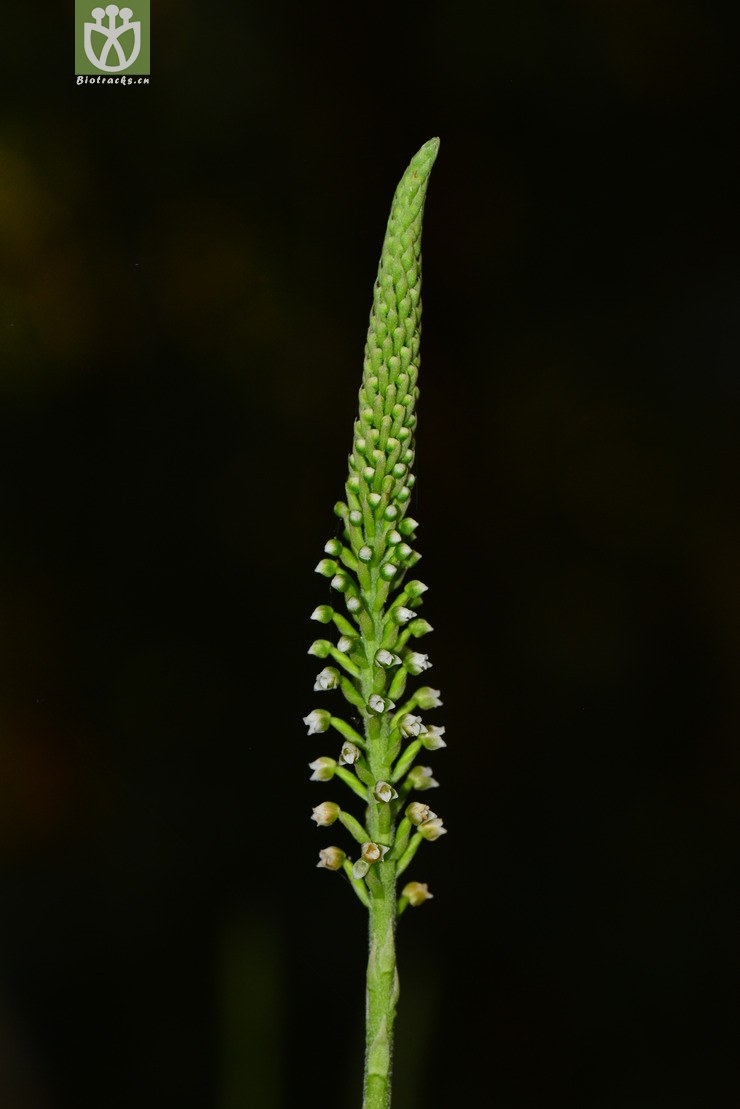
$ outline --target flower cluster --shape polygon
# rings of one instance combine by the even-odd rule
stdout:
[[[328,540],[316,569],[337,596],[335,601],[316,606],[311,619],[336,633],[336,639],[316,639],[308,652],[328,664],[316,675],[314,691],[340,693],[349,706],[344,716],[319,706],[303,718],[310,736],[336,730],[342,742],[335,756],[321,755],[310,763],[312,781],[340,780],[365,802],[364,825],[331,801],[315,807],[312,818],[320,828],[339,821],[358,843],[359,855],[353,861],[337,846],[321,850],[319,867],[344,870],[364,905],[408,867],[422,841],[434,841],[446,832],[441,819],[420,802],[409,802],[409,794],[437,787],[431,768],[417,763],[417,755],[445,747],[444,728],[427,722],[424,715],[441,705],[440,691],[425,685],[408,691],[407,682],[425,674],[432,666],[428,654],[417,649],[417,641],[432,631],[431,625],[417,614],[428,586],[409,575],[421,556],[414,547],[418,523],[407,512],[412,498],[421,304],[421,226],[427,182],[437,152],[438,140],[431,140],[415,155],[395,194],[376,280],[345,497],[334,509],[340,523],[337,535]],[[412,883],[401,896],[399,910],[430,898],[425,886]]]

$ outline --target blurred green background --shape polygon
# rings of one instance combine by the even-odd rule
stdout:
[[[309,824],[311,806],[340,793],[308,784],[306,762],[332,747],[307,738],[300,718],[315,706],[309,611],[330,596],[312,570],[336,524],[375,270],[392,191],[411,154],[434,133],[443,139],[429,194],[425,235],[425,324],[415,498],[435,686],[442,688],[449,749],[433,760],[443,787],[433,800],[452,834],[421,854],[410,876],[430,883],[436,900],[403,920],[396,1086],[398,1109],[489,1104],[499,1109],[735,1109],[737,1020],[737,784],[740,711],[740,523],[737,515],[739,310],[737,14],[698,0],[520,0],[397,8],[331,3],[281,7],[154,0],[150,87],[76,87],[71,1],[43,18],[12,0],[5,4],[0,135],[0,591],[0,1102],[4,1109],[269,1109],[360,1104],[365,916],[338,878],[313,868],[327,835]]]

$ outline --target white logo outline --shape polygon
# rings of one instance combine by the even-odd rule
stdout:
[[[114,4],[109,4],[105,9],[97,7],[90,11],[95,23],[84,22],[84,47],[87,58],[95,68],[105,72],[120,72],[130,67],[138,58],[141,47],[141,21],[131,21],[132,9],[128,7],[120,8]],[[134,43],[130,54],[127,58],[119,41],[120,35],[133,29]],[[93,31],[105,36],[100,55],[96,55],[93,49],[92,40]],[[112,51],[116,55],[118,64],[107,64]],[[116,27],[116,16],[120,16],[122,23]],[[108,15],[108,26],[103,25],[103,18]]]

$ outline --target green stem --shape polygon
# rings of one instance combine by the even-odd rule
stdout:
[[[367,973],[366,1014],[366,1046],[363,1109],[389,1109],[391,1102],[391,1070],[394,1021],[399,990],[396,966],[395,939],[395,924],[397,911],[395,885],[395,864],[386,862],[373,867],[374,880],[372,884],[369,919],[369,955]]]

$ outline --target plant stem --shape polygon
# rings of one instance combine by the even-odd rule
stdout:
[[[391,1071],[394,1021],[399,990],[396,963],[395,942],[396,894],[395,863],[388,862],[374,869],[377,873],[372,884],[369,920],[369,956],[367,972],[366,1015],[366,1046],[363,1109],[389,1109],[391,1102]]]

